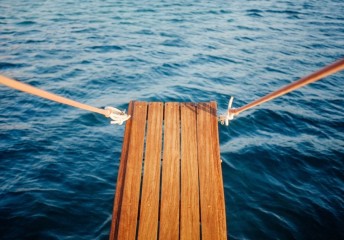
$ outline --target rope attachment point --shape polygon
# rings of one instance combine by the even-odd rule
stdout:
[[[128,120],[131,116],[126,114],[125,111],[121,111],[118,109],[113,107],[107,106],[109,107],[105,107],[105,110],[107,110],[107,114],[105,116],[110,118],[114,121],[109,122],[112,124],[117,124],[122,125],[124,121]]]
[[[219,116],[218,119],[223,126],[225,124],[227,127],[229,124],[230,120],[233,120],[235,115],[236,115],[236,113],[235,108],[232,108],[232,105],[234,97],[232,95],[229,101],[227,110],[226,114],[222,115]]]

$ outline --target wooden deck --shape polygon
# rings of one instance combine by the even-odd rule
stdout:
[[[117,239],[212,239],[227,239],[224,194],[218,136],[218,126],[216,114],[216,102],[192,104],[192,103],[130,102],[128,113],[132,116],[126,124],[115,197],[111,229],[110,240]]]

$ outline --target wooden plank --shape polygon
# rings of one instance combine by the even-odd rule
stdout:
[[[211,239],[212,235],[216,235],[216,226],[215,222],[217,218],[214,207],[215,207],[212,203],[213,198],[211,190],[213,186],[213,182],[212,175],[210,165],[210,155],[208,142],[210,135],[210,130],[208,124],[210,120],[208,111],[209,111],[209,106],[204,103],[200,104],[200,102],[197,106],[197,127],[198,149],[199,174],[200,194],[201,220],[202,239]]]
[[[142,163],[144,143],[146,122],[147,108],[147,103],[143,102],[134,102],[134,109],[132,117],[132,121],[131,134],[129,142],[129,149],[127,163],[127,168],[125,178],[123,194],[122,207],[120,215],[120,219],[118,233],[118,239],[136,239],[137,222],[139,203],[141,179],[142,167]]]
[[[213,159],[212,163],[214,164],[214,168],[215,172],[214,171],[215,182],[216,200],[218,221],[219,225],[218,224],[219,232],[218,230],[219,239],[227,239],[226,216],[225,208],[224,189],[223,183],[222,172],[220,153],[219,138],[218,127],[217,110],[217,106],[216,102],[210,102],[210,107],[211,129],[211,136],[213,147]]]
[[[163,152],[162,175],[161,203],[160,210],[159,239],[179,239],[179,227],[180,183],[180,109],[178,103],[165,103],[164,143]]]
[[[124,181],[127,164],[128,147],[129,143],[131,128],[132,122],[132,118],[130,118],[126,123],[124,134],[124,137],[122,147],[122,152],[120,160],[120,164],[117,178],[116,191],[115,195],[113,212],[112,217],[112,221],[110,235],[109,240],[113,240],[117,238],[118,230],[118,226],[122,202],[123,191],[124,187]],[[128,110],[128,114],[132,116],[133,108],[133,103],[132,100],[129,104]]]
[[[146,145],[142,191],[141,197],[140,216],[138,239],[157,239],[158,229],[159,191],[160,193],[160,168],[162,144],[163,106],[163,103],[150,103],[148,107],[148,120]]]
[[[214,157],[218,155],[213,152],[215,151],[213,142],[218,140],[212,133],[214,126],[212,126],[212,114],[209,103],[201,103],[197,105],[197,126],[198,148],[199,171],[200,187],[201,220],[202,239],[223,239],[223,238],[220,232],[221,226],[218,208],[217,194],[219,185],[215,174],[217,174],[216,169],[216,165],[219,160]]]
[[[225,206],[219,144],[218,127],[215,102],[198,104],[184,103],[166,103],[164,111],[162,103],[151,103],[148,107],[148,118],[147,133],[145,137],[147,112],[147,103],[139,102],[131,102],[129,106],[129,113],[133,116],[126,124],[122,149],[121,161],[118,174],[111,229],[110,240],[119,239],[157,239],[157,235],[162,239],[227,239]],[[143,153],[145,152],[145,159],[143,172],[142,193],[140,197]],[[161,165],[161,150],[163,144],[163,160]],[[146,137],[146,150],[143,149]],[[160,207],[159,205],[159,196],[161,192]],[[160,175],[162,179],[160,187]]]
[[[196,117],[196,108],[195,104],[189,103],[183,103],[181,106],[181,214],[180,239],[200,239],[199,193],[199,183],[197,153],[197,140]]]

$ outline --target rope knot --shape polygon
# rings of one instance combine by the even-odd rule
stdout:
[[[117,124],[122,125],[124,121],[128,120],[131,116],[126,114],[125,111],[121,111],[118,109],[113,107],[107,106],[109,107],[105,107],[105,110],[107,110],[107,112],[105,116],[110,118],[114,121],[109,122],[112,124]]]

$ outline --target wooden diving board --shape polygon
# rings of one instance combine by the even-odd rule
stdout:
[[[216,102],[192,103],[130,102],[128,112],[132,116],[126,123],[115,196],[110,236],[110,240],[119,239],[200,239],[204,240],[227,239],[225,205],[218,134],[218,125],[216,113],[217,107]]]

